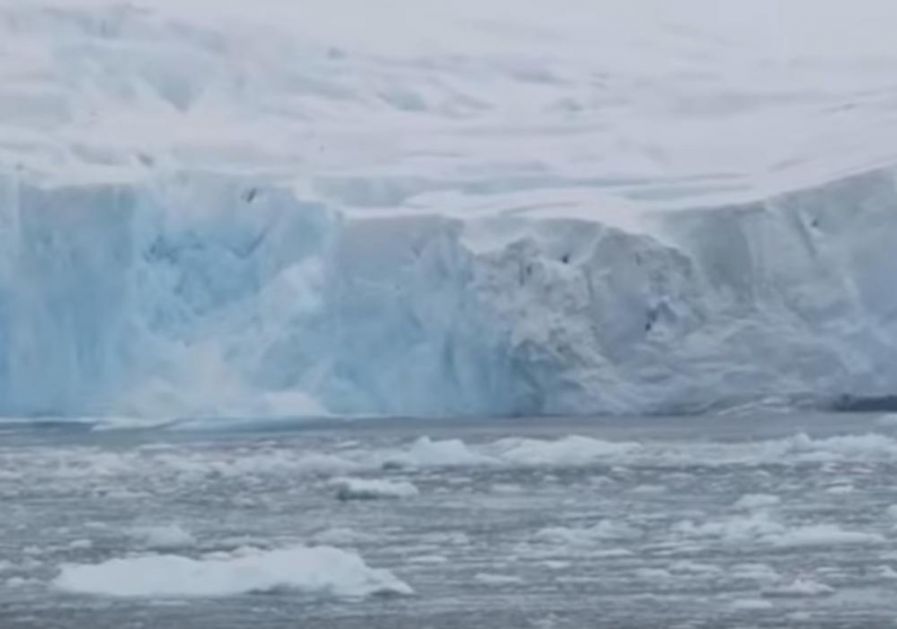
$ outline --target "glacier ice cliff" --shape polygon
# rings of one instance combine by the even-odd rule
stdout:
[[[826,405],[842,394],[873,396],[897,391],[897,292],[893,288],[893,244],[897,239],[897,181],[892,170],[881,170],[756,202],[645,215],[637,229],[576,217],[489,216],[462,218],[436,214],[348,215],[285,185],[231,176],[186,172],[138,182],[69,185],[28,182],[27,178],[5,176],[0,197],[0,412],[5,415],[284,415],[297,414],[518,415],[702,411],[770,399]]]
[[[552,12],[539,0],[374,3],[356,0],[0,0],[0,416],[74,416],[511,415],[692,412],[759,403],[830,405],[844,395],[872,398],[896,393],[897,293],[891,282],[897,231],[894,3],[880,0],[863,7],[801,0],[779,4],[694,2],[572,2]]]

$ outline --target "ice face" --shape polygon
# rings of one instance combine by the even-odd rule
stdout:
[[[773,26],[757,3],[720,15],[705,3],[646,12],[627,3],[579,4],[549,17],[539,3],[467,2],[436,10],[401,2],[344,21],[348,0],[337,11],[316,0],[299,7],[267,0],[263,11],[238,2],[138,2],[125,6],[103,0],[0,2],[0,34],[17,54],[0,67],[0,414],[72,416],[523,415],[697,411],[758,403],[830,403],[840,395],[881,396],[897,390],[893,357],[897,295],[890,287],[897,197],[890,163],[897,127],[879,88],[894,65],[888,2],[868,7],[883,19],[864,22],[862,39],[835,38],[856,13],[797,1],[779,12]],[[400,21],[423,39],[395,36]],[[831,92],[818,94],[818,76],[825,76]],[[775,41],[780,47],[721,43]]]
[[[9,202],[1,209],[5,224],[1,288],[3,350],[0,389],[4,413],[66,415],[81,413],[106,413],[115,408],[139,414],[148,409],[199,414],[215,411],[206,405],[212,396],[240,411],[242,389],[250,385],[222,352],[238,351],[270,321],[302,319],[312,328],[319,308],[315,283],[320,281],[321,257],[330,230],[328,215],[315,205],[300,207],[292,196],[271,188],[256,200],[251,186],[240,187],[224,178],[179,177],[158,185],[101,185],[43,188],[8,180]],[[316,413],[313,403],[299,392],[279,391],[262,405],[301,406]],[[225,318],[245,328],[242,339],[215,342]]]
[[[752,204],[645,216],[640,232],[581,218],[403,216],[351,217],[318,202],[304,200],[291,188],[221,176],[190,174],[138,183],[46,187],[7,177],[0,290],[0,409],[5,414],[255,415],[386,414],[534,414],[695,410],[765,400],[831,402],[840,394],[883,395],[897,387],[889,361],[897,333],[892,313],[897,307],[886,270],[897,227],[892,215],[897,199],[892,172],[881,171]]]

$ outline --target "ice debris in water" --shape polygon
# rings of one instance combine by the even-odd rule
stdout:
[[[405,498],[418,495],[419,491],[415,485],[407,481],[396,481],[377,479],[347,478],[347,477],[335,479],[330,483],[336,490],[336,497],[341,500],[368,500]]]
[[[497,460],[474,451],[459,439],[435,440],[425,436],[418,439],[406,450],[388,454],[383,463],[385,467],[446,467],[496,464]]]
[[[690,520],[686,520],[673,525],[673,532],[686,537],[706,537],[717,538],[727,542],[751,542],[767,544],[783,547],[792,547],[838,545],[861,545],[882,543],[884,538],[876,533],[845,530],[835,525],[827,524],[788,525],[774,518],[767,511],[756,511],[748,514],[717,520],[711,520],[697,524]]]
[[[589,465],[607,461],[619,456],[633,453],[641,447],[637,442],[614,442],[576,435],[571,435],[555,440],[512,438],[502,439],[493,445],[499,456],[505,462],[519,465],[546,466],[570,466]]]
[[[412,594],[412,588],[387,570],[371,568],[355,553],[328,546],[307,547],[296,546],[275,550],[250,549],[243,552],[223,553],[196,558],[174,555],[151,555],[113,559],[97,564],[64,564],[53,583],[58,588],[69,592],[120,597],[219,597],[250,593],[290,590],[352,598],[380,594]]]
[[[384,467],[439,467],[497,465],[520,466],[582,466],[612,461],[617,458],[639,451],[642,445],[632,442],[614,442],[576,435],[570,435],[557,439],[505,438],[491,443],[474,446],[457,439],[433,440],[428,437],[421,437],[405,450],[389,454],[383,462]]]
[[[777,496],[766,494],[745,494],[734,503],[734,508],[742,510],[753,510],[766,508],[778,505],[782,500]]]
[[[611,540],[630,539],[636,537],[640,534],[638,529],[628,524],[604,519],[600,521],[593,526],[577,528],[571,527],[549,527],[539,530],[535,535],[535,540],[539,542],[569,546],[590,546],[605,540]]]
[[[829,595],[836,591],[832,587],[809,578],[799,577],[792,582],[764,590],[763,595],[769,597],[809,597]]]
[[[492,585],[496,586],[507,585],[521,584],[525,581],[521,577],[510,575],[487,573],[481,573],[483,572],[473,575],[476,581],[485,585]]]
[[[93,547],[93,542],[88,539],[76,539],[68,543],[67,548],[74,550],[84,550],[89,549]]]
[[[819,524],[815,525],[795,526],[776,535],[769,536],[768,541],[777,546],[790,547],[846,545],[871,545],[884,543],[885,539],[882,535],[875,533],[845,530],[836,525],[828,524]]]
[[[759,599],[739,599],[732,602],[730,606],[732,610],[741,611],[758,611],[767,610],[773,608],[773,604],[767,600]]]

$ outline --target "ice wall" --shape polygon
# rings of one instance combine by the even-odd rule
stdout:
[[[357,0],[0,0],[0,415],[92,415],[527,414],[690,411],[761,402],[826,404],[840,395],[879,396],[897,391],[892,360],[897,292],[890,287],[896,199],[893,189],[897,120],[893,90],[895,2],[871,0],[862,7],[812,1],[735,3],[721,12],[716,2],[572,2],[554,11],[538,0],[374,3]]]
[[[285,190],[258,187],[226,177],[193,173],[140,183],[43,186],[12,177],[4,178],[0,261],[0,405],[4,414],[205,413],[255,411],[245,406],[251,384],[243,365],[250,357],[234,354],[260,324],[262,318],[302,316],[315,310],[316,293],[311,290],[328,244],[332,218],[318,205],[301,203]],[[293,304],[273,303],[294,296]],[[265,391],[253,389],[253,398]]]
[[[639,231],[581,218],[488,217],[464,219],[435,215],[349,216],[280,184],[204,173],[182,173],[140,182],[62,186],[5,177],[0,210],[0,411],[5,415],[129,414],[150,416],[340,414],[486,415],[697,411],[768,400],[825,405],[843,395],[884,395],[897,390],[897,373],[892,359],[897,341],[897,292],[892,289],[893,243],[897,237],[897,194],[892,171],[883,170],[750,204],[661,213],[645,218]]]

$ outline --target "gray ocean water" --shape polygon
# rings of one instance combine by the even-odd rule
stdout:
[[[759,414],[733,417],[444,421],[413,420],[351,422],[197,423],[141,429],[109,429],[101,424],[0,423],[0,629],[358,628],[379,629],[658,627],[873,627],[897,625],[897,421],[878,415]],[[59,584],[65,566],[90,566],[160,554],[203,561],[238,551],[255,552],[327,544],[357,554],[372,568],[388,570],[415,593],[345,597],[332,592],[280,587],[210,596],[128,596],[74,592]],[[339,500],[333,479],[345,477],[414,485],[417,495]],[[174,539],[158,539],[158,531],[175,531]]]

